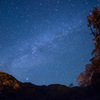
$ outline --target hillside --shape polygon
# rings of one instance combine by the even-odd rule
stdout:
[[[62,85],[58,84],[54,84],[46,86],[45,85],[41,86],[38,86],[31,83],[22,83],[17,80],[12,76],[6,73],[2,72],[0,72],[0,100],[100,100],[100,95],[99,97],[100,92],[100,88],[98,84],[100,83],[99,78],[100,80],[100,74],[93,75],[96,77],[92,80],[93,82],[94,83],[90,86],[84,87],[72,87],[72,88]]]

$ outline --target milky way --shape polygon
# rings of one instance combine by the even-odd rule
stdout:
[[[91,39],[89,27],[88,29],[87,25],[87,21],[86,17],[90,10],[95,6],[100,6],[100,1],[98,0],[0,0],[0,52],[0,71],[3,71],[8,73],[12,75],[22,82],[31,82],[34,84],[38,85],[61,84],[68,85],[72,83],[77,86],[76,79],[77,75],[78,76],[80,72],[84,70],[86,64],[89,63],[89,59],[92,57],[91,54],[92,49],[94,48],[93,43]]]

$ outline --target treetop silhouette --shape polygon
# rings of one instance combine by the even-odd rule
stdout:
[[[85,67],[85,71],[81,72],[79,76],[77,77],[77,81],[80,86],[86,86],[91,84],[92,77],[94,73],[100,72],[100,8],[99,7],[95,7],[94,6],[93,11],[89,11],[92,13],[88,14],[87,18],[88,22],[88,27],[90,27],[91,33],[94,37],[93,39],[94,41],[95,48],[92,52],[92,53],[94,56],[91,60],[90,58],[91,63],[86,65]]]

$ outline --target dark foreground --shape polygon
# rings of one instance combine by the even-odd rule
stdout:
[[[12,76],[6,73],[0,72],[0,100],[100,100],[100,85],[99,87],[100,83],[100,74],[96,74],[98,75],[93,79],[92,85],[85,87],[73,87],[71,88],[63,85],[55,84],[47,86],[43,85],[45,86],[37,86],[33,84],[29,83],[22,83],[18,81]]]

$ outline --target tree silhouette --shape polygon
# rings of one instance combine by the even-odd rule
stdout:
[[[94,37],[93,39],[95,47],[95,48],[92,52],[92,53],[94,56],[91,60],[90,58],[91,64],[87,64],[85,67],[85,71],[81,72],[79,76],[77,77],[77,81],[80,86],[86,86],[91,84],[91,82],[93,74],[99,71],[100,73],[100,8],[99,7],[95,7],[94,6],[93,11],[89,11],[92,13],[88,14],[87,18],[88,22],[88,27],[90,27],[91,33]]]

